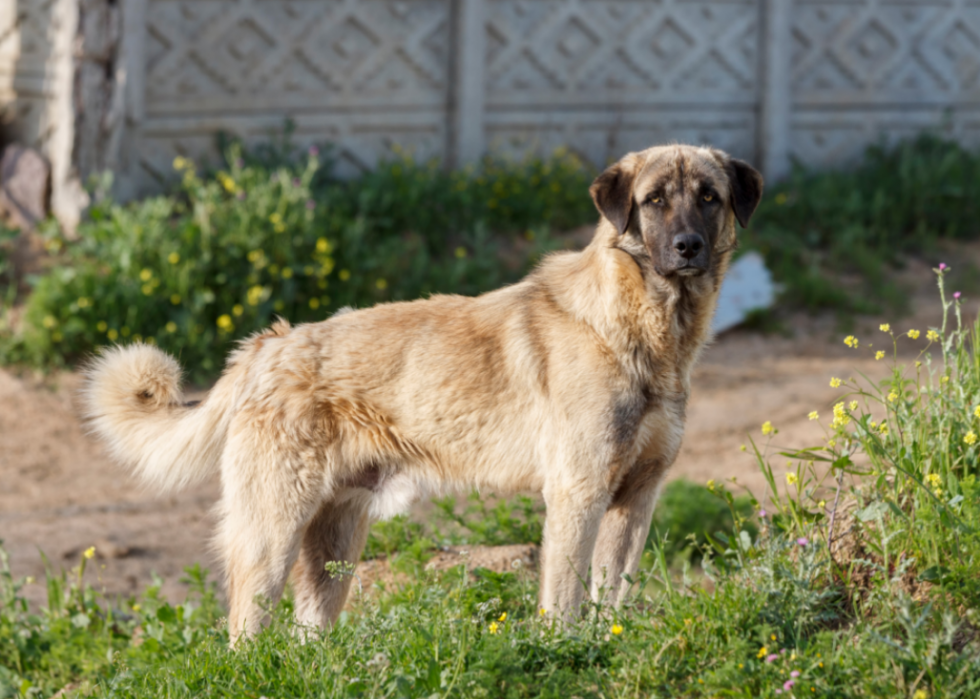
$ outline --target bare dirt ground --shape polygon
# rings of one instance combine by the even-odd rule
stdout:
[[[84,433],[72,401],[80,379],[72,373],[38,377],[0,370],[0,533],[15,575],[43,579],[44,568],[39,552],[45,552],[55,570],[75,566],[83,549],[95,545],[98,553],[86,576],[110,594],[135,595],[152,582],[154,573],[164,579],[162,593],[174,601],[182,600],[187,589],[180,581],[184,567],[197,562],[214,571],[216,567],[208,544],[213,527],[210,511],[220,492],[217,479],[172,496],[159,497],[142,489],[124,470],[110,461],[101,447]],[[891,351],[877,324],[890,320],[898,333],[916,327],[924,332],[919,341],[900,340],[901,359],[911,360],[924,345],[925,329],[939,324],[940,308],[928,266],[912,263],[903,276],[917,280],[913,316],[903,319],[859,318],[853,331],[863,342],[858,350],[847,349],[834,319],[796,316],[787,320],[792,337],[735,331],[723,335],[706,351],[695,375],[684,446],[671,476],[701,482],[734,478],[761,497],[766,484],[749,454],[739,451],[748,433],[760,439],[760,425],[768,419],[780,430],[773,444],[788,446],[816,445],[823,439],[822,424],[806,419],[812,409],[828,417],[840,391],[829,387],[829,377],[886,376],[887,362],[875,362],[866,343]],[[44,603],[44,587],[36,582],[25,590],[31,602]],[[977,305],[970,304],[965,317],[976,318]]]

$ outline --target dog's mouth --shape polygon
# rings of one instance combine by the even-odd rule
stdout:
[[[676,275],[684,277],[695,277],[703,275],[707,271],[705,268],[698,266],[689,265],[677,268],[673,271]]]

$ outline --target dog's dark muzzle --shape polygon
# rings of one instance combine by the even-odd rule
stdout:
[[[710,262],[708,248],[704,236],[698,233],[685,232],[674,235],[667,252],[667,267],[670,273],[695,276],[707,271]]]

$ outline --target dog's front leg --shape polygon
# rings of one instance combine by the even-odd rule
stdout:
[[[631,584],[622,578],[623,574],[632,575],[637,571],[647,537],[659,488],[657,484],[644,489],[619,491],[602,519],[592,561],[591,595],[594,601],[602,601],[604,605],[617,606],[622,602],[629,590]]]
[[[600,487],[592,489],[579,484],[574,488],[558,488],[544,494],[547,508],[541,567],[540,605],[547,613],[559,615],[568,620],[576,618],[580,613],[588,570],[600,523],[609,503],[609,493]]]

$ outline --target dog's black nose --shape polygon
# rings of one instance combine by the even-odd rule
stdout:
[[[698,255],[702,250],[704,246],[704,241],[700,235],[690,234],[678,234],[673,239],[673,245],[675,250],[685,259],[690,259]]]

